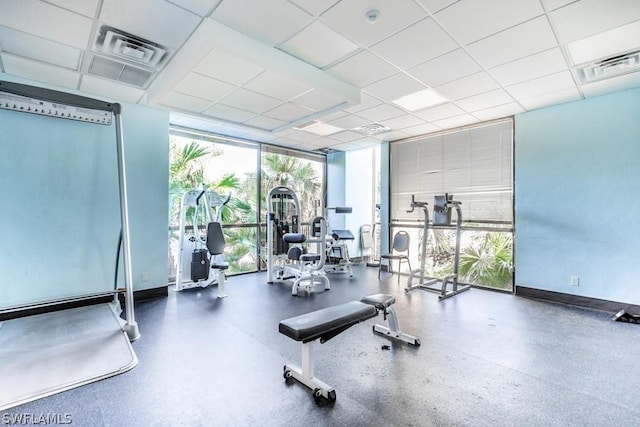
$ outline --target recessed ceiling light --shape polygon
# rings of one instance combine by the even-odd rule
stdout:
[[[431,89],[426,89],[402,97],[391,102],[409,111],[417,111],[432,106],[448,102],[446,98]]]

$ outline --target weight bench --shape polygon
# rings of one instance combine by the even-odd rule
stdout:
[[[359,301],[353,301],[311,312],[283,320],[279,323],[279,332],[297,341],[301,341],[302,345],[301,368],[290,365],[284,365],[284,380],[294,379],[311,389],[316,403],[321,403],[324,399],[331,405],[336,401],[336,394],[334,389],[314,376],[314,369],[312,353],[312,343],[319,338],[322,344],[356,324],[377,316],[381,311],[390,326],[377,325],[372,326],[374,332],[402,341],[415,346],[420,346],[420,340],[399,330],[395,311],[392,306],[395,302],[395,297],[387,294],[375,294],[364,297]]]

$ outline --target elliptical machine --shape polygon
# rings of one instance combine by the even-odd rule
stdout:
[[[423,234],[421,246],[421,268],[410,272],[405,293],[415,289],[421,289],[439,293],[439,301],[449,298],[470,289],[470,285],[459,285],[458,280],[460,248],[462,216],[461,209],[461,202],[453,200],[453,196],[449,194],[442,196],[434,196],[434,211],[433,226],[451,226],[451,210],[455,209],[457,214],[456,229],[456,241],[454,259],[453,273],[441,279],[429,277],[425,276],[425,268],[428,234],[429,220],[428,203],[424,202],[416,201],[414,195],[412,195],[411,207],[407,212],[412,212],[417,208],[422,208],[424,213],[424,219]],[[412,284],[413,280],[419,275],[419,282]],[[447,288],[449,281],[451,284],[451,289]]]

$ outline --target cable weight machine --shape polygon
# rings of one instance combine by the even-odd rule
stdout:
[[[461,208],[461,201],[453,201],[453,196],[449,194],[442,196],[434,196],[434,207],[433,226],[451,226],[451,211],[455,210],[457,214],[456,229],[456,240],[454,258],[453,273],[446,276],[441,279],[425,276],[425,269],[429,221],[428,203],[424,202],[416,201],[414,195],[412,195],[411,207],[407,212],[412,212],[417,208],[421,208],[424,213],[424,217],[423,234],[421,246],[421,267],[417,270],[413,270],[410,272],[405,293],[415,289],[421,289],[439,293],[439,300],[449,298],[470,289],[470,285],[460,285],[458,281],[459,279],[459,267],[460,249],[462,217]],[[420,280],[416,283],[412,283],[417,276]],[[451,283],[451,287],[447,288],[449,283]]]

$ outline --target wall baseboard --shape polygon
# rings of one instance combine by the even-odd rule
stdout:
[[[640,306],[632,304],[618,302],[563,293],[520,286],[516,286],[515,295],[522,297],[561,303],[615,313],[622,309],[633,314],[640,313]]]
[[[4,313],[0,313],[0,322],[13,319],[62,310],[98,304],[113,302],[113,296],[106,296],[95,298],[61,303],[48,306],[33,308],[28,308],[23,310]],[[135,301],[168,296],[168,286],[163,287],[134,291],[134,299]],[[120,294],[119,299],[124,307],[124,296]]]

